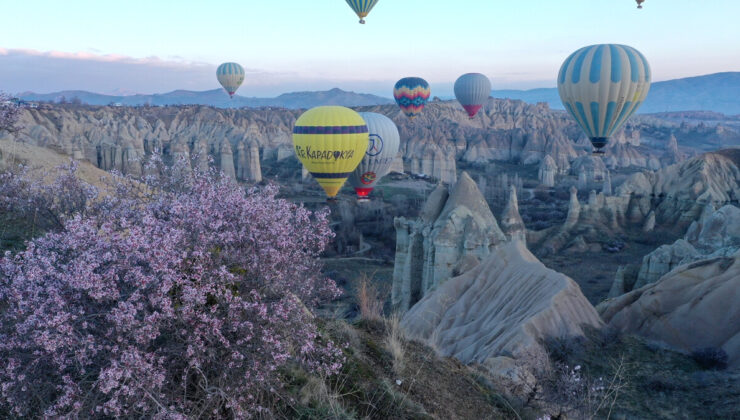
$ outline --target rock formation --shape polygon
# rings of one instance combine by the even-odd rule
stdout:
[[[489,254],[492,248],[506,239],[490,209],[475,183],[465,171],[449,191],[442,183],[432,192],[423,207],[419,218],[412,221],[401,216],[394,220],[397,234],[395,263],[393,276],[392,303],[394,307],[401,311],[407,310],[430,290],[437,287],[451,277],[462,273],[474,266]]]
[[[519,212],[516,188],[512,185],[509,190],[509,196],[508,201],[501,218],[501,226],[502,230],[509,240],[517,240],[526,241],[526,228]]]
[[[448,280],[426,295],[402,317],[401,326],[410,337],[426,341],[443,355],[457,358],[464,363],[478,363],[494,370],[500,366],[498,357],[517,357],[529,353],[544,354],[541,342],[544,338],[583,335],[582,326],[600,327],[602,323],[596,311],[582,294],[577,284],[567,276],[547,268],[532,255],[522,241],[513,241],[495,247],[479,265],[463,275]]]
[[[609,196],[612,195],[612,186],[611,175],[609,170],[605,171],[605,175],[602,188],[602,192],[605,196]]]
[[[705,259],[731,255],[740,249],[740,208],[731,205],[727,205],[715,211],[709,203],[699,219],[691,224],[684,237],[671,244],[661,246],[644,257],[641,264],[633,269],[633,277],[627,277],[627,282],[624,273],[620,279],[619,273],[613,284],[609,297],[614,297],[655,282],[675,268],[686,264]]]
[[[589,155],[577,157],[573,162],[572,161],[570,170],[572,175],[578,175],[580,180],[580,174],[584,171],[587,181],[602,181],[605,177],[608,171],[603,161],[599,156]]]
[[[737,203],[740,196],[740,149],[727,149],[701,155],[655,172],[640,173],[632,175],[617,189],[617,195],[625,196],[630,195],[636,201],[643,201],[638,205],[645,210],[652,208],[655,212],[657,225],[671,225],[684,229],[693,221],[697,219],[706,204],[711,203],[716,209],[726,204]],[[643,217],[647,215],[649,211],[643,213]]]
[[[191,157],[199,156],[193,163],[200,166],[210,157],[215,165],[219,165],[222,140],[228,140],[232,153],[236,178],[250,172],[256,178],[256,169],[243,167],[253,160],[239,158],[239,148],[257,144],[262,162],[294,158],[291,143],[292,125],[301,111],[288,109],[220,109],[194,105],[162,107],[119,107],[47,105],[34,109],[24,109],[21,123],[26,127],[17,135],[23,142],[52,149],[71,156],[75,155],[102,168],[134,173],[138,171],[137,164],[156,149],[167,155],[175,149],[174,144],[187,145]],[[541,164],[547,155],[552,158],[559,174],[568,174],[573,161],[580,157],[590,158],[591,147],[573,120],[561,111],[551,111],[546,104],[531,105],[517,100],[490,99],[475,119],[470,121],[454,101],[430,103],[419,117],[410,122],[394,105],[362,107],[358,110],[378,112],[391,117],[398,126],[402,137],[401,156],[406,170],[429,175],[449,184],[454,183],[457,162],[487,164],[497,160],[528,164]],[[681,123],[653,116],[633,118],[627,129],[619,131],[609,143],[605,162],[608,167],[636,167],[654,170],[681,157],[669,136],[673,133],[681,144],[736,144],[740,138],[738,130],[723,126],[710,127]],[[200,155],[201,142],[206,142],[208,156]],[[597,180],[598,174],[586,173],[590,181]],[[394,170],[401,170],[397,162]]]
[[[542,161],[540,165],[538,173],[538,177],[540,184],[546,187],[554,187],[555,183],[555,175],[557,174],[558,168],[553,159],[550,155],[546,155]]]
[[[654,172],[639,172],[630,176],[617,188],[613,196],[592,193],[587,204],[579,203],[576,193],[572,192],[566,221],[560,226],[530,233],[528,239],[531,246],[540,248],[546,254],[555,253],[572,246],[572,252],[598,249],[597,245],[605,239],[635,227],[642,228],[647,232],[660,228],[682,235],[693,221],[698,220],[708,203],[714,208],[738,202],[740,195],[740,149],[728,149],[722,151],[707,153]],[[666,255],[662,260],[673,258]]]
[[[655,282],[598,305],[599,313],[608,324],[623,331],[641,335],[650,339],[662,341],[687,352],[708,347],[721,347],[728,353],[730,367],[740,367],[740,313],[740,250],[733,255],[706,259],[678,267]]]
[[[579,190],[585,190],[588,186],[588,176],[585,168],[584,167],[580,167],[578,174],[578,180],[577,185]]]

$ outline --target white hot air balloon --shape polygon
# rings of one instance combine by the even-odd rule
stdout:
[[[606,145],[610,136],[623,125],[644,101],[649,91],[651,77],[649,64],[643,55],[635,49],[626,45],[610,44],[602,44],[584,47],[571,54],[562,64],[558,77],[558,91],[564,106],[590,139],[598,154],[604,153],[600,150]]]
[[[400,136],[397,128],[391,119],[381,114],[368,112],[361,112],[360,114],[366,122],[369,133],[369,141],[367,150],[361,162],[351,175],[349,179],[360,200],[366,199],[379,180],[389,172],[392,164],[398,153],[400,142]]]
[[[459,77],[454,84],[454,92],[457,99],[466,111],[471,119],[474,117],[479,110],[487,101],[491,93],[491,84],[489,80],[485,75],[478,73],[468,73]]]
[[[220,65],[217,69],[217,78],[219,82],[230,96],[231,98],[243,82],[245,77],[244,69],[238,63],[228,62]]]

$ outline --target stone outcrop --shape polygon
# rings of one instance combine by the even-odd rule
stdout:
[[[610,325],[623,331],[637,334],[653,340],[660,340],[686,352],[709,347],[721,347],[728,353],[730,367],[740,367],[740,313],[740,250],[733,255],[706,259],[677,267],[657,281],[600,304],[597,309],[605,321]]]
[[[634,278],[626,282],[623,274],[621,279],[618,272],[609,296],[617,296],[655,282],[662,277],[677,267],[697,261],[712,258],[733,255],[740,247],[740,208],[732,205],[727,205],[715,211],[712,206],[708,203],[699,219],[691,224],[684,237],[671,244],[663,245],[645,256],[640,265],[634,268]]]
[[[268,162],[294,158],[291,141],[293,123],[302,111],[289,109],[220,109],[194,105],[162,107],[119,107],[45,105],[36,109],[24,109],[21,123],[26,127],[17,136],[24,142],[44,147],[93,163],[103,169],[135,174],[139,165],[153,150],[159,150],[169,159],[176,143],[181,153],[185,145],[191,157],[199,156],[193,163],[201,166],[209,160],[219,166],[222,141],[227,140],[231,147],[236,178],[255,178],[257,168],[243,166],[253,160],[238,157],[240,147],[251,148],[253,143],[258,146],[262,167]],[[475,119],[471,121],[454,101],[429,103],[421,115],[412,121],[405,117],[394,104],[357,108],[362,111],[379,112],[392,118],[397,125],[403,140],[399,151],[405,170],[429,175],[449,184],[454,183],[457,163],[488,164],[496,160],[527,164],[541,164],[547,155],[552,158],[560,176],[569,173],[573,161],[580,157],[590,157],[591,146],[573,120],[563,112],[550,110],[546,104],[531,105],[517,100],[489,99]],[[661,118],[635,116],[628,128],[615,134],[609,144],[605,161],[608,167],[636,167],[655,170],[682,157],[669,137],[672,133],[684,145],[697,141],[701,144],[737,144],[740,133],[732,127],[683,124]],[[200,153],[202,141],[206,143],[206,156]],[[589,182],[597,180],[588,173]],[[401,170],[397,162],[394,170]]]
[[[400,216],[394,220],[397,235],[395,264],[393,276],[392,303],[394,307],[401,311],[407,310],[430,290],[434,289],[453,276],[466,271],[488,255],[493,247],[506,239],[490,209],[475,183],[466,172],[463,172],[457,182],[450,190],[445,186],[440,184],[429,196],[418,218],[413,221]]]
[[[558,171],[557,165],[554,160],[550,155],[546,155],[542,161],[539,168],[538,174],[538,178],[541,185],[550,188],[555,186],[555,177]]]
[[[740,149],[727,149],[701,155],[655,172],[638,173],[631,176],[617,188],[617,195],[631,195],[635,200],[644,201],[639,205],[645,209],[652,208],[655,212],[657,225],[669,225],[684,229],[699,217],[705,205],[709,203],[718,208],[726,204],[737,203],[740,198]]]
[[[597,250],[596,244],[603,243],[603,239],[612,237],[634,227],[641,228],[648,232],[658,229],[667,230],[679,235],[685,233],[691,224],[699,218],[707,205],[716,208],[729,204],[736,204],[740,195],[740,149],[729,149],[708,153],[653,172],[638,172],[628,177],[616,190],[614,195],[591,193],[587,204],[579,203],[576,192],[572,190],[567,219],[562,225],[528,235],[531,247],[540,247],[545,254],[555,253],[572,246],[572,252]],[[659,257],[659,261],[671,260],[672,256]],[[663,262],[653,266],[664,266]]]
[[[500,369],[500,357],[517,357],[527,354],[545,354],[541,342],[545,337],[577,336],[583,334],[583,326],[601,327],[602,322],[595,310],[581,292],[577,284],[567,276],[547,268],[530,253],[522,241],[513,241],[495,247],[479,265],[462,275],[448,280],[426,295],[402,317],[401,326],[409,337],[425,341],[445,356],[455,357],[464,363],[477,363],[494,370]]]
[[[576,175],[580,177],[580,173],[585,173],[585,176],[588,182],[594,182],[592,181],[600,182],[604,179],[608,171],[601,157],[592,155],[585,155],[577,158],[572,162],[570,170],[572,175]]]
[[[612,195],[612,186],[611,175],[609,170],[607,170],[605,174],[605,175],[602,187],[602,192],[605,196],[609,196]]]
[[[501,217],[501,228],[502,230],[509,240],[517,240],[526,241],[526,228],[519,212],[517,195],[515,186],[511,185],[509,189],[509,197],[505,208]]]

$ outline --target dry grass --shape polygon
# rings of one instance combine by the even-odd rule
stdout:
[[[405,362],[405,348],[403,332],[400,326],[400,315],[395,313],[385,320],[386,328],[386,336],[384,342],[386,348],[392,356],[393,365],[392,363],[393,372],[397,375],[400,375],[404,368]]]
[[[370,278],[363,273],[360,278],[357,290],[357,300],[361,318],[365,320],[381,320],[383,313],[383,303],[380,299],[377,287],[372,283]]]

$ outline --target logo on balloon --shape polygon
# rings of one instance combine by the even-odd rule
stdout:
[[[375,156],[379,155],[382,151],[383,147],[383,142],[382,137],[376,134],[370,134],[369,137],[368,150],[367,148],[366,154],[369,156]]]
[[[361,175],[360,180],[363,184],[367,185],[371,184],[376,180],[377,176],[375,172],[370,171]]]

